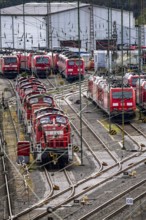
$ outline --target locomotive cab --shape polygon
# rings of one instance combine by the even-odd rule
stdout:
[[[40,160],[40,153],[43,161],[48,160],[53,163],[55,164],[58,160],[62,161],[62,163],[68,163],[68,149],[71,143],[71,130],[68,118],[65,116],[61,114],[54,114],[50,113],[39,117],[38,116],[35,129],[36,133],[36,143],[34,143],[34,147],[36,146],[40,146],[41,148],[41,154],[36,147],[35,152],[38,156]]]
[[[31,131],[31,119],[32,111],[32,107],[34,104],[36,108],[41,108],[39,107],[44,105],[47,106],[51,107],[56,105],[55,104],[53,99],[54,98],[44,93],[43,94],[39,94],[30,96],[26,101],[25,116],[25,123],[27,128],[27,132],[30,133]]]

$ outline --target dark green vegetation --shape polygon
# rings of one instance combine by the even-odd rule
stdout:
[[[91,2],[96,5],[102,5],[117,8],[119,8],[123,7],[123,9],[128,10],[130,9],[131,10],[134,12],[135,17],[138,17],[140,14],[144,13],[144,8],[146,8],[146,0],[112,0],[80,0],[80,2],[85,3],[91,3]],[[32,2],[39,2],[37,3],[46,2],[75,2],[77,1],[69,0],[14,0],[0,0],[0,6],[1,8],[18,5],[20,4]]]

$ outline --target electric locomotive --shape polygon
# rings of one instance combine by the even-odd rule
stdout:
[[[89,98],[91,98],[93,102],[97,104],[100,108],[114,119],[119,118],[119,120],[124,112],[124,118],[133,118],[135,115],[136,107],[135,92],[133,88],[122,85],[114,80],[110,80],[110,82],[105,78],[97,76],[90,76],[88,82],[88,89],[87,93]]]
[[[125,85],[127,85],[131,86],[136,89],[136,84],[138,80],[142,78],[142,79],[145,78],[146,78],[146,75],[143,73],[139,74],[135,72],[129,72],[125,74],[123,78],[123,81]]]
[[[80,76],[82,80],[83,78],[84,80],[85,70],[85,63],[83,58],[79,57],[79,55],[69,52],[64,52],[64,54],[59,54],[57,65],[58,65],[58,70],[62,76],[66,78],[66,80],[71,81],[76,80],[74,79],[79,79]]]
[[[19,74],[20,70],[19,60],[17,56],[15,55],[6,55],[1,57],[0,58],[0,73],[5,77],[10,79],[14,78]]]

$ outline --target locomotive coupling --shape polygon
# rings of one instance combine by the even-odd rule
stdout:
[[[54,166],[57,162],[58,161],[57,154],[55,153],[50,152],[50,157],[51,157],[54,164]]]

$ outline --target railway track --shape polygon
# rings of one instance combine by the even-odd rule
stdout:
[[[122,166],[122,170],[117,173],[116,172],[116,176],[121,174],[122,173],[135,167],[139,164],[145,162],[139,158],[136,162],[137,154],[132,154],[130,157],[123,159],[122,163],[121,161]],[[99,184],[95,185],[91,187],[89,187],[90,184],[91,186],[91,182],[88,182],[88,186],[87,185],[82,185],[83,186],[75,191],[78,191],[79,189],[80,193],[76,193],[76,195],[71,198],[70,197],[67,201],[63,201],[62,205],[61,204],[57,206],[53,206],[52,208],[51,203],[48,203],[49,207],[51,207],[53,211],[54,210],[55,210],[62,206],[64,204],[68,203],[74,200],[74,199],[79,197],[87,192],[91,190],[95,187],[95,188],[99,186]],[[111,169],[115,167],[110,167],[110,169],[105,169],[106,174],[108,177],[108,172],[106,171],[110,170],[109,174],[109,178],[106,178],[106,183],[112,176],[112,178],[115,176],[110,174],[115,172],[116,171]],[[38,219],[42,217],[42,216],[47,214],[47,211],[46,211],[35,218],[33,219]],[[92,175],[92,178],[99,176],[101,177],[100,173],[97,172],[96,174]],[[81,188],[83,189],[87,189],[85,193],[85,191],[81,192]],[[97,178],[96,181],[94,178],[94,182],[98,182]],[[51,202],[52,202],[53,197],[50,198]],[[81,183],[82,181],[82,184],[85,180],[83,182],[83,180],[79,182]],[[89,180],[87,177],[86,181]],[[59,194],[57,196],[59,199]],[[101,182],[103,183],[102,180]],[[87,184],[87,182],[85,183]],[[45,209],[47,210],[47,208]]]
[[[146,196],[146,190],[145,192],[146,183],[146,179],[143,179],[143,180],[131,186],[125,190],[117,194],[116,196],[112,197],[108,200],[103,204],[97,207],[80,218],[79,219],[79,220],[92,219],[106,220],[111,219],[116,216],[116,218],[118,218],[118,214],[121,219],[125,219],[125,215],[126,216],[130,218],[131,214],[132,216],[132,211],[128,205],[130,204],[126,203],[126,199],[130,200],[131,197],[131,202],[136,203],[137,200],[139,200],[145,196]],[[115,209],[113,212],[113,207],[115,207]],[[130,194],[130,198],[129,197]]]
[[[98,154],[94,156],[94,161],[96,157],[97,159],[96,164],[98,164],[97,169],[93,171],[90,175],[85,178],[81,178],[80,181],[75,181],[71,186],[67,186],[66,189],[61,188],[60,192],[53,194],[49,193],[49,198],[47,197],[34,204],[30,207],[30,206],[14,215],[14,219],[26,219],[26,216],[30,216],[32,212],[33,219],[40,219],[44,216],[49,214],[47,213],[50,212],[54,215],[55,213],[60,211],[60,208],[65,207],[67,203],[71,207],[76,199],[81,201],[82,197],[89,193],[93,192],[93,190],[97,189],[107,182],[122,176],[124,172],[129,172],[140,164],[146,160],[137,157],[137,151],[136,153],[132,153],[130,157],[124,158],[121,160],[113,155],[113,159],[110,154],[110,156],[113,160],[113,164],[103,163],[105,159],[101,155],[98,158]],[[79,117],[79,112],[74,110],[69,107],[66,108],[70,108],[70,112],[68,111],[73,120],[72,123],[74,127],[77,131],[78,135],[80,135],[79,128],[78,129],[80,119]],[[89,122],[83,118],[84,127],[90,129],[86,132],[93,130],[91,125],[89,126]],[[99,148],[99,152],[105,150],[106,144],[102,144],[103,140],[98,144]],[[62,106],[69,106],[69,103],[64,103],[70,101],[66,97],[60,102]],[[97,136],[96,132],[92,132],[92,137],[97,143]],[[84,144],[87,147],[91,145],[91,141],[88,145],[88,139],[83,139]],[[94,146],[90,153],[93,152],[89,157],[93,157],[95,148]],[[88,153],[84,156],[87,158],[88,157]],[[146,152],[144,151],[141,153],[143,154]],[[67,94],[69,90],[65,93]],[[107,155],[108,148],[106,153]],[[76,121],[78,117],[78,121]],[[98,139],[99,141],[99,136]]]
[[[108,154],[108,161],[110,161],[110,166],[116,163],[119,163],[119,168],[120,166],[120,161],[113,155],[112,151],[109,150],[107,146],[101,138],[94,130],[90,124],[85,118],[86,117],[82,117],[82,129],[83,133],[82,135],[82,139],[85,144],[87,148],[86,150],[90,152],[92,157],[95,159],[98,164],[99,164],[98,168],[98,170],[101,166],[103,170],[104,161],[107,167],[108,165],[108,164],[105,160],[103,161],[101,160],[100,153],[102,150],[102,154]],[[68,105],[69,106],[64,108],[64,105],[61,105],[61,108],[66,111],[67,111],[68,116],[73,119],[72,122],[71,121],[74,131],[80,135],[80,115],[72,106],[68,99],[65,99],[65,103],[66,101]]]
[[[142,131],[133,124],[132,123],[124,125],[124,131],[123,128],[121,125],[116,124],[117,127],[121,129],[122,133],[123,131],[126,137],[126,141],[128,137],[129,141],[129,143],[130,143],[127,149],[127,144],[126,146],[127,150],[132,151],[142,152],[142,151],[146,149],[146,145],[145,144],[146,140],[146,136],[143,131]]]
[[[113,173],[114,169],[111,168],[109,173],[108,174],[107,170],[101,173],[97,173],[75,184],[74,185],[75,193],[71,197],[70,191],[72,190],[69,188],[64,191],[66,192],[63,191],[55,195],[55,197],[53,196],[44,200],[44,205],[39,209],[38,210],[39,205],[37,204],[31,208],[17,214],[14,218],[15,219],[20,219],[22,218],[20,217],[29,212],[33,209],[34,210],[32,211],[37,213],[34,218],[32,219],[42,219],[42,217],[48,215],[48,213],[56,213],[58,210],[58,214],[60,217],[61,213],[60,208],[65,206],[67,203],[67,210],[69,206],[73,207],[75,199],[76,200],[78,200],[80,204],[81,200],[83,199],[85,195],[89,193],[93,193],[93,191],[99,188],[109,181],[112,181],[114,177],[115,179],[122,176],[124,172],[132,171],[130,170],[133,169],[139,165],[137,164],[144,162],[145,160],[134,162],[130,164],[132,165],[127,164],[127,168],[123,169],[117,173]],[[54,199],[58,201],[59,201],[57,205],[54,206],[53,201]],[[126,163],[126,161],[122,162],[123,166],[123,168]],[[82,216],[82,212],[79,211],[81,216]],[[70,209],[71,213],[73,212]],[[106,174],[106,178],[105,180],[105,176]],[[62,202],[60,202],[61,200],[62,198]],[[40,213],[39,215],[38,213],[39,211]],[[125,187],[127,187],[126,184]],[[107,198],[104,199],[107,200]]]
[[[1,184],[1,205],[2,209],[0,213],[0,218],[3,219],[13,219],[14,213],[15,215],[14,207],[14,203],[12,202],[15,195],[14,194],[13,177],[11,174],[12,170],[10,160],[13,158],[9,154],[8,156],[8,151],[10,151],[11,150],[7,148],[9,147],[9,142],[7,138],[10,135],[12,137],[9,132],[13,131],[9,128],[12,127],[16,137],[16,131],[14,128],[14,124],[11,124],[12,120],[9,109],[8,108],[8,100],[13,97],[13,93],[11,93],[10,84],[9,80],[1,79],[1,80],[4,84],[2,93],[1,106],[1,120],[0,139],[0,150],[1,154],[0,159],[1,163],[0,167],[1,171],[0,186]],[[9,118],[9,125],[4,124],[6,123],[6,118]],[[7,128],[7,137],[6,136],[6,130]],[[13,153],[15,154],[14,150]],[[5,126],[5,125],[6,125],[6,129]]]
[[[64,191],[69,187],[73,185],[71,178],[71,173],[65,169],[56,171],[55,170],[53,171],[49,171],[44,167],[47,180],[49,184],[50,188],[50,193],[48,193],[48,199],[50,196],[54,196],[58,193],[56,192]]]
[[[11,192],[9,186],[8,171],[7,160],[5,154],[5,150],[6,144],[1,130],[0,133],[0,150],[1,156],[0,160],[1,166],[0,165],[1,173],[0,180],[1,190],[0,188],[1,196],[1,206],[0,204],[1,209],[2,209],[0,213],[1,219],[7,219],[9,218],[11,220],[13,219],[13,211],[11,198],[10,193]],[[3,210],[2,208],[3,206]]]

